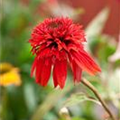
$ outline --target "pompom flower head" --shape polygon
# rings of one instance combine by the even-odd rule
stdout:
[[[83,43],[86,42],[84,31],[82,30],[82,26],[77,24],[74,24],[71,19],[60,17],[62,18],[57,17],[59,18],[52,18],[44,20],[45,21],[41,23],[34,28],[32,33],[31,38],[29,41],[32,47],[32,53],[36,55],[33,65],[32,66],[31,75],[32,77],[35,70],[35,72],[36,82],[42,86],[46,86],[50,77],[51,73],[51,70],[53,70],[53,78],[54,86],[60,86],[60,89],[64,87],[67,75],[67,63],[69,63],[73,73],[74,78],[74,82],[80,82],[82,70],[86,71],[87,72],[91,75],[93,75],[101,71],[100,68],[92,59],[84,49]]]

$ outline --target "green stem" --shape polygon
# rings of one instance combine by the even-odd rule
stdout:
[[[99,93],[96,89],[89,81],[84,78],[82,78],[81,82],[92,91],[97,98],[104,108],[105,110],[109,115],[112,119],[112,120],[116,120],[116,119],[110,110],[107,105],[102,98]]]

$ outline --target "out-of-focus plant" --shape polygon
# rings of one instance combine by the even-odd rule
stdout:
[[[7,86],[12,85],[12,84],[17,86],[21,85],[21,81],[22,83],[19,72],[19,68],[16,68],[11,65],[12,64],[6,63],[1,63],[0,66],[0,86]]]
[[[119,35],[117,48],[115,53],[109,57],[109,61],[112,62],[116,62],[114,61],[120,60],[120,35]]]
[[[0,109],[1,107],[0,112],[0,116],[3,118],[1,119],[5,119],[6,117],[6,112],[4,112],[6,108],[7,103],[6,101],[7,97],[7,93],[6,89],[7,87],[12,85],[16,86],[20,86],[22,82],[21,79],[21,77],[19,73],[19,68],[13,67],[14,66],[9,63],[0,63],[0,85],[1,89],[0,87],[1,91],[1,95],[0,93],[1,97],[1,100],[2,104],[0,104]]]

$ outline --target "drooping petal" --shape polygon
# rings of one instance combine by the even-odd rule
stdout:
[[[44,59],[41,59],[39,58],[36,65],[36,82],[39,84],[41,84],[41,75],[44,64]]]
[[[73,65],[74,69],[74,73],[75,79],[74,77],[75,81],[76,83],[77,81],[77,83],[81,81],[82,70],[74,61],[74,67]]]
[[[53,71],[53,79],[54,87],[57,87],[58,86],[57,77],[55,73]]]
[[[79,82],[80,82],[82,73],[82,69],[78,66],[74,60],[71,60],[73,59],[69,56],[70,65],[74,76],[74,83]]]
[[[46,86],[50,77],[51,71],[51,69],[52,63],[50,58],[46,58],[46,60],[44,62],[43,67],[41,73],[41,82],[40,82],[42,86]]]
[[[66,79],[67,73],[67,60],[65,59],[66,60],[62,60],[58,61],[60,60],[56,60],[53,70],[54,77],[54,81],[56,81],[55,85],[57,85],[57,82],[62,90],[63,86],[64,87]]]
[[[71,51],[72,56],[76,63],[76,64],[80,65],[78,66],[80,67],[91,75],[97,74],[96,73],[101,71],[100,67],[96,64],[93,60],[86,52],[87,51],[82,50],[81,49],[78,53],[74,51]]]

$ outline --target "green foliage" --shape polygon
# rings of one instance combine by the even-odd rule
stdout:
[[[95,100],[95,99],[88,96],[83,93],[75,93],[77,94],[73,94],[65,103],[66,108],[67,107],[72,106],[78,104],[82,102],[89,101],[96,103],[100,105],[99,101]]]

